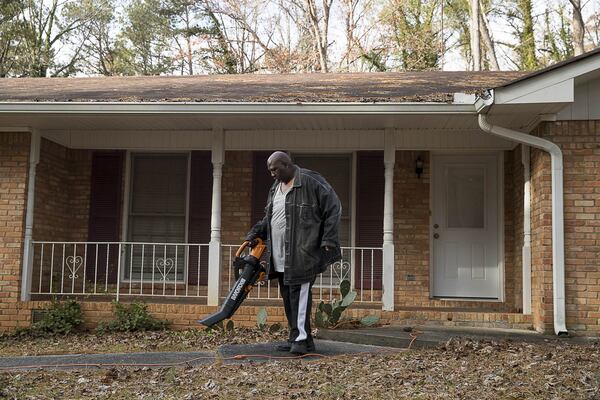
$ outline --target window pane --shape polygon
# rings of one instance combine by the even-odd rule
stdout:
[[[171,155],[167,156],[157,155],[134,155],[133,162],[132,195],[131,208],[132,213],[185,214],[185,198],[187,183],[187,155]]]
[[[339,239],[342,246],[350,246],[350,208],[351,200],[350,196],[351,184],[351,155],[293,155],[294,162],[301,167],[309,169],[319,173],[331,184],[339,198],[342,206],[342,215],[339,232]]]
[[[483,168],[449,167],[447,173],[447,224],[448,228],[484,228],[484,194],[485,180]]]
[[[351,223],[350,219],[351,212],[350,208],[351,202],[351,183],[352,159],[351,155],[346,154],[326,155],[309,155],[302,154],[298,155],[293,155],[294,162],[301,167],[315,171],[321,174],[330,184],[334,189],[342,205],[342,213],[339,230],[339,239],[341,246],[350,246],[350,239]],[[338,287],[342,279],[350,279],[350,265],[347,261],[346,263],[337,263],[331,266],[317,278],[316,285],[327,287],[331,286]]]

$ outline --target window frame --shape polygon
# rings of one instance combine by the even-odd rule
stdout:
[[[167,152],[159,151],[127,151],[126,155],[124,191],[122,225],[122,238],[126,238],[127,243],[146,243],[144,242],[131,242],[130,219],[133,214],[131,211],[133,198],[134,167],[135,157],[144,156],[165,157],[186,155],[186,169],[185,209],[185,215],[175,214],[184,217],[184,239],[182,243],[173,243],[173,245],[179,244],[183,245],[188,243],[189,228],[190,188],[191,166],[191,151],[171,151]],[[122,246],[121,260],[126,261],[126,267],[121,269],[120,281],[128,283],[167,282],[170,284],[182,284],[187,282],[188,274],[188,266],[187,253],[184,248],[183,274],[180,279],[175,275],[175,279],[171,280],[154,279],[150,278],[144,279],[126,277],[126,272],[128,272],[127,264],[129,255],[128,246]],[[176,216],[173,214],[159,214],[162,216]]]

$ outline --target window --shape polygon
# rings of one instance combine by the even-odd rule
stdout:
[[[186,228],[188,173],[189,154],[131,154],[131,180],[127,238],[132,242],[165,244],[170,243],[186,243]],[[125,247],[125,264],[123,268],[125,279],[170,281],[183,279],[185,270],[185,247],[160,245],[148,246],[135,245]]]
[[[351,199],[352,177],[352,154],[293,154],[294,163],[303,168],[306,168],[318,172],[331,184],[339,198],[342,205],[342,213],[339,230],[339,238],[341,246],[346,247],[351,246]],[[322,284],[324,286],[338,286],[342,279],[350,279],[351,272],[349,263],[336,263],[331,271],[332,265],[322,275],[322,281],[318,279],[316,285]]]

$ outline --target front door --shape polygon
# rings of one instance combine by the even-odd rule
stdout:
[[[433,186],[431,239],[433,244],[433,296],[442,297],[500,299],[500,270],[498,205],[498,155],[494,154],[484,155],[439,155],[433,157]]]

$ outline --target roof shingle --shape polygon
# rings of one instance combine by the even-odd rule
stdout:
[[[259,102],[297,103],[322,102],[452,102],[454,92],[475,93],[503,85],[524,75],[524,72],[464,72],[431,71],[423,72],[367,73],[307,74],[261,74],[130,77],[50,78],[0,78],[0,102]]]

